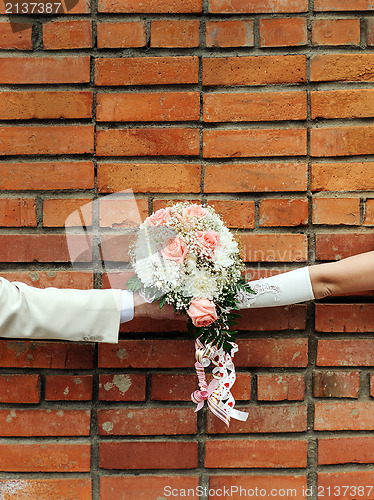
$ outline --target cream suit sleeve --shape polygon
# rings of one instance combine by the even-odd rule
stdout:
[[[81,290],[52,288],[38,289],[19,282],[12,282],[0,277],[0,337],[31,339],[48,339],[118,343],[118,334],[121,315],[122,299],[121,290]]]

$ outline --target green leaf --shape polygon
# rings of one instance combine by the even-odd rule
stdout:
[[[132,291],[133,292],[137,292],[142,286],[142,282],[139,277],[135,274],[135,275],[129,278],[126,284],[128,290]]]
[[[165,295],[160,298],[159,307],[160,309],[165,305],[167,297],[167,295]]]

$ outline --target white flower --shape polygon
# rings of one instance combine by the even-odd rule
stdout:
[[[221,246],[216,248],[214,254],[214,264],[216,268],[222,268],[220,267],[226,268],[232,266],[234,263],[233,259],[230,256],[226,248],[225,248]]]
[[[205,270],[201,269],[196,271],[191,275],[186,277],[186,278],[181,291],[183,296],[191,296],[195,298],[206,298],[212,300],[214,296],[218,293],[218,288],[217,283],[213,276]]]

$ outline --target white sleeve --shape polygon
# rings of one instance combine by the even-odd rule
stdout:
[[[122,295],[121,312],[120,321],[122,323],[130,321],[134,318],[134,297],[132,292],[128,290],[123,290],[121,291]]]
[[[254,294],[240,290],[237,295],[238,305],[240,309],[249,308],[258,308],[279,306],[288,305],[315,299],[312,287],[308,266],[266,278],[262,278],[258,280],[248,282],[248,286],[256,293]]]

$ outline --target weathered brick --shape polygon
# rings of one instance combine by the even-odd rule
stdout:
[[[370,375],[370,396],[374,397],[374,375]]]
[[[65,409],[61,410],[49,409],[35,409],[31,410],[19,409],[11,409],[7,410],[0,410],[0,435],[4,437],[21,436],[27,437],[36,436],[88,436],[90,432],[90,412],[85,410],[73,410]]]
[[[314,397],[333,397],[337,398],[342,397],[357,398],[360,390],[360,375],[358,371],[354,372],[326,371],[315,371],[313,374],[313,393]]]
[[[345,163],[339,162],[337,163],[314,163],[311,167],[311,186],[313,191],[365,191],[374,189],[374,162],[349,162]]]
[[[355,471],[341,471],[335,470],[331,473],[318,473],[318,487],[320,488],[320,492],[324,491],[327,497],[328,488],[332,491],[339,491],[338,487],[342,492],[346,491],[349,496],[356,496],[357,492],[357,488],[361,486],[363,493],[368,494],[368,498],[370,498],[370,491],[371,493],[374,477],[374,473],[370,470],[360,470],[356,469]]]
[[[89,125],[81,125],[79,126],[52,126],[44,127],[32,126],[24,127],[16,126],[0,127],[0,155],[48,155],[93,153],[94,149],[94,128]]]
[[[374,366],[374,347],[371,339],[346,339],[334,340],[331,339],[327,340],[318,340],[317,361],[317,365],[320,366]]]
[[[172,14],[183,13],[200,13],[202,10],[202,0],[152,0],[145,3],[141,0],[100,0],[98,6],[99,12],[128,13],[146,13],[150,14],[153,13],[157,14],[162,13]]]
[[[242,251],[245,262],[305,262],[307,259],[307,239],[305,235],[297,234],[271,233],[273,234],[241,234],[240,239],[242,246]]]
[[[224,85],[231,86],[261,85],[287,83],[301,83],[306,81],[306,59],[304,55],[281,55],[277,56],[255,56],[225,57],[203,58],[203,85],[208,86]]]
[[[102,401],[145,401],[146,395],[146,379],[145,375],[139,374],[131,374],[119,373],[117,374],[100,374],[99,379],[99,399]]]
[[[259,223],[261,227],[284,226],[291,226],[306,225],[308,222],[308,201],[305,199],[265,199],[260,201],[260,216]]]
[[[253,229],[255,224],[255,205],[254,201],[221,200],[215,199],[210,199],[207,204],[213,206],[216,212],[221,215],[227,227],[234,228]]]
[[[204,121],[209,122],[230,122],[253,121],[270,121],[293,120],[301,120],[306,119],[307,113],[307,96],[305,92],[254,92],[250,93],[213,93],[204,95]]]
[[[316,309],[315,329],[319,332],[374,332],[374,304],[317,304]]]
[[[68,57],[62,56],[52,57],[37,55],[33,56],[27,55],[27,65],[25,57],[0,57],[0,84],[37,84],[88,83],[90,80],[90,56]]]
[[[2,21],[0,24],[0,49],[4,49],[7,50],[11,49],[32,50],[33,45],[32,42],[32,28],[33,24],[29,23],[18,23]],[[14,27],[16,29],[11,29]]]
[[[97,121],[118,121],[125,122],[132,121],[136,122],[149,121],[198,121],[200,117],[200,94],[197,92],[163,92],[133,93],[99,93],[97,97]]]
[[[374,459],[374,440],[372,436],[367,436],[363,437],[358,437],[320,438],[318,441],[318,464],[324,465],[331,464],[362,463],[373,463]]]
[[[370,81],[374,80],[374,54],[323,54],[311,56],[311,71],[310,75],[311,81]]]
[[[38,403],[40,400],[40,375],[24,374],[2,374],[0,377],[0,403]]]
[[[145,219],[148,215],[148,199],[142,199],[131,200],[125,199],[102,199],[99,203],[99,221],[100,227],[120,228],[121,227],[125,228],[138,227]]]
[[[92,22],[89,20],[68,20],[66,21],[52,21],[43,23],[43,48],[48,50],[89,48],[92,48]]]
[[[151,31],[150,46],[158,48],[162,47],[171,48],[184,48],[199,47],[199,35],[200,21],[196,20],[153,20],[151,23]]]
[[[248,13],[254,14],[267,13],[272,13],[276,14],[281,13],[293,13],[306,12],[308,9],[308,4],[307,0],[262,0],[259,4],[258,0],[210,0],[209,5],[209,12],[219,14],[223,14],[227,13],[231,14]]]
[[[97,44],[98,48],[123,48],[144,47],[146,44],[146,25],[144,21],[133,21],[129,22],[101,22],[97,23]]]
[[[374,104],[374,89],[352,89],[348,90],[311,91],[311,106],[312,118],[360,118],[373,117],[374,113],[372,107]]]
[[[205,130],[203,133],[203,156],[206,158],[214,158],[251,157],[292,156],[305,155],[307,151],[307,138],[306,129],[251,129],[243,130]]]
[[[307,339],[302,338],[298,339],[289,339],[285,338],[281,339],[269,338],[267,339],[260,339],[238,340],[239,350],[235,357],[235,366],[248,368],[249,367],[305,367],[308,365],[308,350]]]
[[[314,5],[314,11],[349,11],[374,10],[374,5],[372,0],[355,0],[354,4],[349,0],[315,0]]]
[[[16,491],[17,500],[46,499],[52,498],[55,500],[90,500],[92,493],[91,480],[87,478],[83,479],[78,479],[70,477],[63,479],[29,479],[25,477],[17,479],[6,479],[0,480],[0,493],[6,499],[10,498]]]
[[[231,420],[229,428],[220,420],[210,412],[208,413],[207,426],[207,432],[212,434],[233,433],[266,433],[289,432],[305,432],[307,425],[307,406],[263,406],[239,407],[240,410],[248,412],[248,419],[244,422],[236,420]]]
[[[191,407],[181,408],[146,408],[104,409],[98,411],[98,427],[100,435],[119,435],[123,436],[130,435],[140,435],[138,436],[189,434],[195,434],[197,431],[196,418],[196,413],[191,411]],[[157,425],[155,427],[155,421],[157,421]]]
[[[53,13],[57,13],[61,15],[72,14],[89,14],[91,11],[91,3],[84,0],[77,0],[74,4],[69,2],[65,3],[57,3],[58,7],[53,6]],[[6,4],[0,4],[0,14],[6,14]],[[40,3],[44,6],[40,8],[38,5],[38,9],[45,8],[48,2],[44,1]],[[36,13],[36,7],[34,7],[34,13]],[[30,14],[32,9],[30,5]]]
[[[185,84],[198,83],[198,57],[177,56],[175,57],[157,57],[123,58],[101,58],[95,59],[95,85],[126,85]],[[1,58],[0,60],[0,70],[1,68]]]
[[[205,26],[206,46],[209,47],[245,47],[254,46],[253,20],[236,20],[234,21],[207,21]]]
[[[134,129],[118,129],[98,130],[96,137],[97,143],[96,154],[99,156],[166,156],[170,155],[189,156],[195,156],[199,155],[200,147],[200,130],[192,128],[136,128]],[[0,130],[0,140],[1,138],[1,128]]]
[[[315,129],[311,130],[311,156],[319,157],[332,156],[365,155],[374,153],[374,126],[369,125],[367,126],[354,126],[346,127],[324,128]]]
[[[4,443],[0,445],[0,470],[6,472],[90,472],[90,444],[85,444],[42,443],[24,444],[12,443],[8,445]]]
[[[278,401],[287,400],[292,401],[304,399],[305,391],[305,379],[303,375],[293,374],[263,374],[261,373],[257,375],[257,396],[258,400],[271,401]]]
[[[360,198],[313,198],[313,223],[316,224],[339,225],[360,225]]]
[[[130,189],[134,192],[144,192],[153,193],[162,192],[166,193],[173,192],[184,193],[182,192],[196,193],[200,191],[201,165],[197,164],[155,163],[146,164],[132,163],[99,163],[97,180],[99,191],[103,193],[119,192],[123,190]]]
[[[222,192],[262,192],[305,191],[307,187],[307,165],[304,163],[272,163],[237,164],[205,165],[204,191],[207,193]],[[373,186],[374,184],[374,169],[373,171]]]
[[[51,270],[49,271],[4,271],[0,274],[10,281],[20,281],[32,286],[39,288],[44,288],[52,286],[58,288],[68,288],[89,289],[93,288],[93,272],[63,271],[59,271]]]
[[[45,395],[45,399],[49,401],[90,401],[92,398],[92,375],[81,375],[77,376],[69,375],[47,375],[46,378]]]
[[[374,415],[373,413],[374,403],[356,402],[347,402],[341,403],[335,402],[333,403],[316,403],[315,408],[315,419],[314,430],[321,430],[335,431],[350,430],[355,431],[362,430],[374,430]]]
[[[170,441],[165,442],[157,441],[131,441],[113,442],[107,441],[99,443],[99,464],[101,468],[106,469],[191,469],[196,468],[198,463],[197,446],[198,442],[184,442]]]
[[[276,18],[272,19],[259,19],[260,42],[260,46],[265,47],[296,46],[306,45],[308,43],[307,34],[307,22],[306,18]]]
[[[197,377],[193,374],[169,374],[153,373],[151,376],[151,399],[161,401],[190,401],[192,392],[196,391]],[[236,383],[233,388],[233,390],[236,386]]]
[[[302,493],[307,490],[307,480],[306,476],[300,475],[276,475],[272,473],[268,475],[256,475],[258,474],[239,475],[236,473],[233,475],[212,475],[209,479],[209,487],[214,491],[223,491],[226,487],[232,495],[232,498],[240,499],[240,495],[245,492],[254,493],[253,498],[256,498],[257,493],[270,492],[276,484],[276,489],[283,497],[283,492],[288,492],[296,500],[304,500],[306,496]]]
[[[255,440],[215,440],[206,442],[205,467],[210,468],[284,468],[301,468],[306,467],[307,459],[307,441],[301,440]]]
[[[317,46],[334,45],[349,45],[356,46],[360,44],[360,19],[318,19],[313,22],[312,29],[312,43]]]
[[[367,225],[370,226],[374,225],[374,199],[367,199],[365,203],[365,214],[364,218],[363,225]]]
[[[374,236],[372,233],[330,233],[323,234],[321,233],[316,235],[316,260],[336,260],[361,253],[373,250]]]
[[[88,198],[72,199],[48,199],[43,201],[43,227],[71,227],[75,226],[82,227],[83,222],[85,226],[92,226],[92,199]]]
[[[0,93],[0,119],[5,120],[32,119],[91,118],[92,112],[93,93],[90,91],[21,91],[13,92],[5,91]]]
[[[34,227],[37,225],[35,200],[31,198],[2,198],[0,201],[0,226],[7,227]]]

